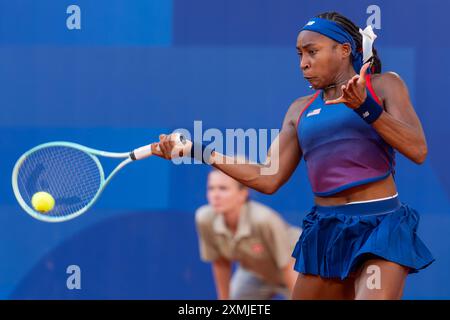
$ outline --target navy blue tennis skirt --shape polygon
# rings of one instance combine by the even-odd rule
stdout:
[[[363,263],[366,258],[375,256],[410,268],[410,273],[415,273],[431,264],[435,259],[416,233],[419,221],[419,215],[416,211],[400,201],[397,197],[384,200],[335,206],[319,206],[315,205],[302,222],[303,231],[292,254],[296,261],[294,269],[300,273],[318,275],[324,278],[336,278],[345,279]]]

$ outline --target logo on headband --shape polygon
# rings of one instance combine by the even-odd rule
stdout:
[[[310,21],[305,25],[308,26],[313,25],[315,22],[316,21],[312,20]]]

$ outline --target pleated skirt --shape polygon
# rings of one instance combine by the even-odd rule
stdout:
[[[393,198],[368,202],[334,206],[314,206],[304,219],[302,224],[303,230],[292,254],[296,261],[294,269],[300,273],[318,275],[324,278],[335,278],[346,279],[350,274],[358,269],[366,259],[376,257],[408,267],[411,273],[415,273],[431,264],[434,260],[433,256],[416,232],[419,224],[419,215],[414,209],[403,203],[397,197]]]

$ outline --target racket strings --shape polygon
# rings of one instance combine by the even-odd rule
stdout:
[[[24,161],[21,166],[18,173],[18,185],[20,193],[25,202],[32,208],[31,199],[36,192],[43,191],[50,193],[55,199],[55,208],[44,215],[58,217],[70,215],[75,213],[82,209],[92,201],[100,187],[102,182],[102,178],[99,166],[95,160],[88,154],[80,150],[73,148],[61,146],[55,146],[38,150],[29,155]]]

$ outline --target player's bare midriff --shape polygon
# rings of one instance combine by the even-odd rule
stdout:
[[[314,200],[317,205],[323,206],[327,206],[342,205],[350,202],[371,200],[375,199],[384,198],[395,195],[397,192],[396,186],[391,173],[387,178],[381,180],[366,184],[354,187],[340,192],[331,196],[324,197],[316,196]]]

